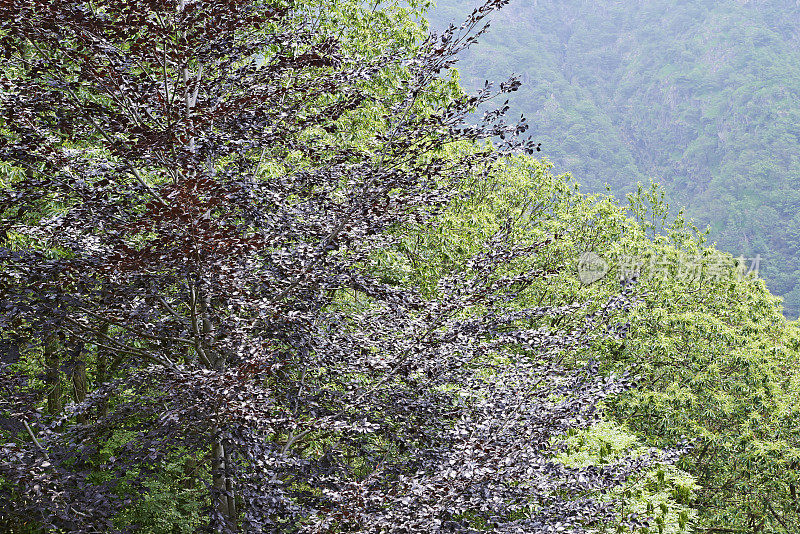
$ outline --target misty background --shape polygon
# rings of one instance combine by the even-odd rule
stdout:
[[[710,241],[735,256],[761,257],[760,272],[770,290],[784,299],[784,313],[793,320],[800,315],[800,16],[800,0],[619,1],[605,0],[515,0],[492,17],[492,28],[458,65],[464,87],[471,90],[483,86],[485,79],[499,82],[516,72],[524,86],[511,97],[511,115],[522,113],[529,119],[532,136],[542,144],[542,154],[555,164],[555,173],[571,172],[586,193],[609,192],[620,199],[652,179],[663,185],[673,212],[682,207],[701,229],[710,226]],[[439,0],[428,14],[433,30],[461,22],[477,2]]]

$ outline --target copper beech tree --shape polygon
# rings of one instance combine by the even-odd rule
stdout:
[[[386,15],[361,40],[346,36],[323,2],[231,0],[136,1],[12,0],[0,3],[0,36],[3,58],[0,160],[15,170],[0,193],[2,219],[0,323],[6,348],[0,381],[4,439],[0,456],[0,519],[8,530],[32,526],[72,532],[107,532],[140,528],[120,521],[120,512],[145,497],[148,481],[169,459],[183,458],[187,467],[179,484],[200,489],[206,513],[201,529],[218,532],[574,532],[620,520],[633,528],[645,521],[620,515],[606,492],[652,461],[666,461],[659,451],[599,468],[571,469],[551,460],[561,434],[594,421],[598,401],[627,387],[625,377],[601,377],[593,366],[574,372],[558,368],[559,353],[585,349],[600,337],[625,335],[618,316],[630,304],[630,287],[608,303],[549,308],[512,308],[514,296],[547,273],[508,267],[547,251],[548,242],[517,246],[502,232],[461,270],[440,279],[434,296],[386,279],[376,267],[377,252],[393,249],[408,223],[424,225],[462,191],[464,182],[510,153],[536,151],[523,122],[506,124],[502,108],[469,127],[466,115],[494,95],[490,87],[472,97],[446,91],[442,75],[483,30],[483,19],[507,0],[489,0],[460,26],[420,40],[398,38],[390,23],[400,11],[357,1],[350,10],[364,17]],[[110,436],[122,428],[128,437],[112,456],[102,453]],[[64,406],[63,376],[72,377],[72,402]],[[44,381],[35,377],[25,359],[39,361]],[[500,85],[499,94],[517,89],[514,79]],[[478,141],[501,138],[494,148]]]

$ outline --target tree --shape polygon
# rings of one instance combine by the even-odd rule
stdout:
[[[425,269],[438,269],[463,261],[463,249],[471,253],[480,233],[495,227],[509,216],[519,221],[519,243],[556,234],[561,236],[545,256],[536,257],[534,267],[545,269],[572,263],[576,268],[562,270],[532,286],[525,298],[532,304],[560,306],[579,300],[602,300],[616,293],[623,273],[639,271],[638,286],[639,304],[629,317],[630,328],[624,341],[609,341],[596,354],[602,370],[626,370],[637,377],[635,386],[608,401],[608,417],[653,446],[668,447],[689,436],[695,447],[678,465],[698,479],[694,499],[688,499],[685,492],[674,492],[677,503],[668,503],[672,511],[689,504],[697,511],[693,528],[709,532],[721,529],[755,532],[790,532],[798,522],[798,402],[798,326],[783,319],[777,300],[748,269],[757,267],[752,259],[742,262],[707,245],[695,227],[680,217],[670,221],[669,209],[658,185],[640,186],[625,209],[613,198],[581,195],[570,176],[552,176],[545,164],[520,158],[497,167],[496,180],[446,214],[446,229],[430,238],[425,252]],[[580,278],[578,260],[582,251],[592,251],[606,262],[606,275],[588,285]],[[581,353],[566,358],[565,365],[581,365]],[[481,224],[463,224],[478,219]]]
[[[515,247],[503,230],[464,269],[439,280],[434,297],[382,279],[375,256],[396,246],[407,223],[428,221],[459,194],[459,183],[514,151],[534,151],[523,123],[504,123],[504,109],[487,114],[479,126],[464,126],[465,114],[493,96],[490,86],[476,96],[465,96],[439,77],[481,32],[482,20],[506,0],[489,0],[462,25],[421,41],[397,33],[392,24],[409,20],[398,7],[345,3],[338,13],[369,28],[361,39],[349,37],[325,4],[244,0],[129,2],[13,1],[0,6],[0,34],[6,59],[0,157],[20,173],[1,193],[4,233],[1,325],[28,340],[25,352],[68,350],[80,365],[94,361],[93,387],[65,409],[53,403],[54,418],[41,417],[35,383],[4,365],[2,410],[24,428],[3,446],[1,497],[6,523],[17,529],[23,521],[76,532],[125,529],[125,514],[168,466],[182,460],[186,469],[170,483],[196,489],[208,515],[198,529],[258,532],[549,530],[597,525],[616,520],[635,528],[643,518],[617,517],[615,503],[595,496],[663,455],[657,450],[601,468],[571,468],[553,461],[558,435],[593,421],[599,400],[626,387],[625,377],[601,377],[592,365],[576,373],[559,370],[557,353],[586,348],[598,338],[623,334],[617,318],[629,301],[630,288],[588,314],[579,307],[509,309],[506,303],[545,272],[508,269],[545,250],[550,240]],[[576,315],[566,328],[547,318]],[[475,142],[497,136],[504,140],[495,148]],[[500,86],[501,94],[519,87],[514,79]]]

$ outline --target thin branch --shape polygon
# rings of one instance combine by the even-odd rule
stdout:
[[[135,334],[140,337],[152,340],[173,343],[178,342],[176,343],[193,344],[192,340],[175,336],[169,337],[153,335],[145,332],[121,321],[121,320],[104,315],[99,314],[81,306],[75,306],[76,309],[94,317],[102,321],[105,321]],[[94,332],[94,329],[90,328],[84,328],[88,331]]]
[[[35,435],[33,431],[26,420],[22,418],[22,422],[28,434],[32,439],[36,447],[42,452],[45,459],[49,460],[49,455],[47,451],[41,444]]]

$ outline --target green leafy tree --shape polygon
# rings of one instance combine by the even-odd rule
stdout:
[[[519,160],[481,181],[482,191],[459,202],[446,216],[445,231],[415,239],[422,247],[408,260],[421,268],[420,276],[435,276],[457,265],[480,240],[481,232],[500,227],[509,219],[516,220],[521,242],[551,239],[547,252],[536,259],[536,265],[551,274],[540,284],[531,288],[524,298],[531,302],[555,305],[599,298],[614,291],[620,280],[637,273],[640,303],[631,316],[631,329],[624,340],[596,346],[593,353],[573,353],[567,363],[577,366],[593,355],[608,369],[633,368],[638,376],[637,387],[609,403],[609,416],[647,443],[664,446],[688,437],[696,445],[680,466],[697,479],[696,500],[681,500],[698,512],[685,518],[702,530],[727,529],[750,532],[790,532],[798,520],[797,459],[800,443],[797,420],[798,372],[798,328],[781,316],[779,302],[749,270],[753,262],[738,260],[707,245],[706,236],[681,218],[672,219],[662,191],[657,185],[640,186],[623,208],[613,198],[581,195],[570,176],[553,176],[547,163]],[[589,250],[605,263],[598,279],[582,279],[580,258]]]

